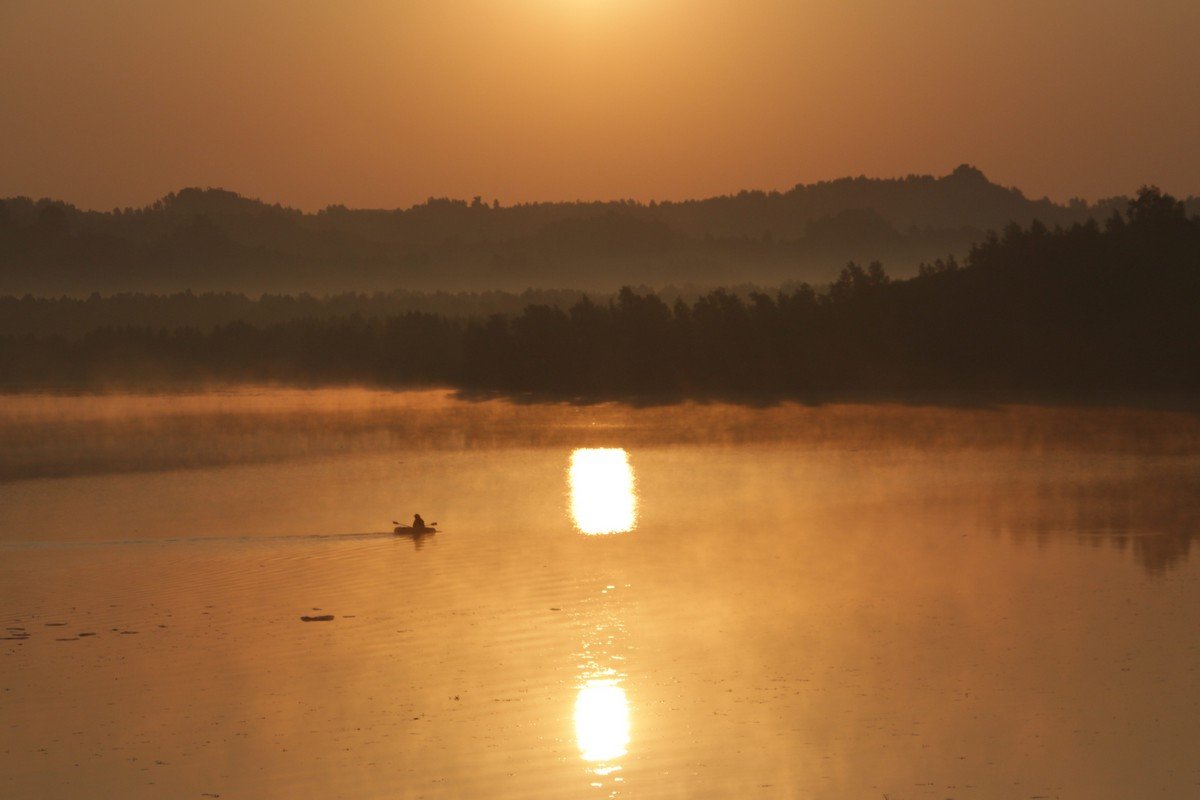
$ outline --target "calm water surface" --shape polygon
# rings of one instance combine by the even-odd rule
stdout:
[[[683,406],[660,410],[457,402],[438,392],[407,395],[265,392],[215,398],[3,399],[0,511],[0,796],[151,798],[522,797],[1083,798],[1200,796],[1200,568],[1188,551],[1200,528],[1200,437],[1194,417],[1150,412]],[[441,531],[417,540],[387,532],[418,510]]]

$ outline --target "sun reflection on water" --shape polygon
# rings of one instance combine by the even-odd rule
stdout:
[[[571,495],[571,511],[575,524],[582,533],[592,535],[630,532],[636,525],[637,503],[634,485],[634,475],[626,450],[618,448],[581,448],[572,452],[569,473]]]
[[[593,771],[602,776],[619,768],[610,763],[625,755],[630,737],[629,710],[625,691],[612,680],[593,679],[587,682],[579,691],[575,707],[575,725],[577,742],[583,760],[597,764]]]

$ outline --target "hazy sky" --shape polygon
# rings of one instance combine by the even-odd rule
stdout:
[[[433,196],[499,198],[503,204],[539,199],[686,198],[857,175],[945,174],[961,162],[973,163],[996,181],[1060,200],[1128,193],[1149,182],[1181,195],[1200,192],[1200,4],[1191,0],[555,0],[0,0],[0,195],[54,196],[93,208],[146,204],[185,185],[217,186],[311,210],[336,202],[356,207],[404,207]]]

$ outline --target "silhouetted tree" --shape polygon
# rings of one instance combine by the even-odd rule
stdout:
[[[36,229],[39,235],[45,239],[57,240],[66,237],[69,231],[69,224],[66,212],[59,204],[48,204],[39,209]]]
[[[121,295],[68,298],[0,297],[0,377],[8,386],[83,385],[108,381],[275,380],[314,383],[361,381],[397,385],[441,382],[488,390],[605,396],[877,397],[942,396],[997,398],[1197,397],[1200,377],[1200,219],[1181,213],[1178,201],[1149,187],[1102,228],[1094,220],[1064,226],[1013,225],[978,242],[964,262],[938,261],[911,280],[891,280],[877,261],[864,268],[851,261],[826,291],[803,284],[778,292],[716,290],[667,302],[652,292],[625,287],[603,304],[573,293],[508,295],[485,298],[354,294],[331,297],[265,295],[256,301],[232,294]],[[461,314],[430,313],[403,306],[436,302]],[[498,302],[507,312],[486,314]]]

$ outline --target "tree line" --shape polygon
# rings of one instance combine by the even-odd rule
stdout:
[[[505,206],[496,201],[433,198],[407,209],[377,210],[331,206],[314,213],[253,200],[223,189],[183,189],[141,208],[86,211],[57,200],[17,197],[0,200],[0,292],[41,294],[140,291],[219,290],[285,292],[375,291],[400,285],[424,290],[517,289],[527,286],[555,286],[611,292],[622,284],[702,283],[712,285],[744,280],[772,284],[794,277],[824,283],[836,276],[836,264],[884,259],[900,274],[911,275],[920,261],[951,252],[963,255],[987,230],[1011,220],[1027,225],[1035,218],[1060,226],[1108,216],[1125,198],[1062,204],[1026,198],[1017,190],[993,184],[978,170],[964,164],[945,176],[913,175],[898,179],[845,178],[778,191],[750,191],[698,200],[529,203]],[[1188,199],[1198,211],[1200,199]]]
[[[1189,217],[1182,202],[1149,187],[1102,224],[1093,220],[1051,228],[1037,221],[987,235],[960,262],[952,258],[923,264],[917,277],[893,281],[878,262],[847,265],[829,286],[799,284],[773,292],[716,290],[672,300],[627,287],[605,301],[584,296],[572,303],[532,302],[519,312],[458,316],[415,310],[372,317],[357,312],[253,323],[238,319],[213,326],[104,326],[77,336],[26,334],[0,337],[0,373],[7,388],[58,387],[223,381],[277,381],[293,383],[367,383],[390,386],[441,384],[469,390],[559,397],[920,398],[1110,398],[1131,395],[1196,396],[1200,374],[1200,218]]]
[[[579,290],[529,289],[521,292],[425,292],[406,290],[383,292],[342,292],[328,295],[265,293],[253,297],[241,292],[196,292],[154,293],[124,292],[106,295],[94,292],[85,297],[62,296],[0,296],[0,336],[29,335],[60,335],[72,339],[104,327],[191,327],[203,332],[237,321],[262,326],[306,319],[327,319],[356,316],[379,320],[413,311],[439,314],[454,319],[498,313],[519,314],[528,304],[569,305],[580,298]],[[667,288],[668,292],[677,293],[684,290]]]

